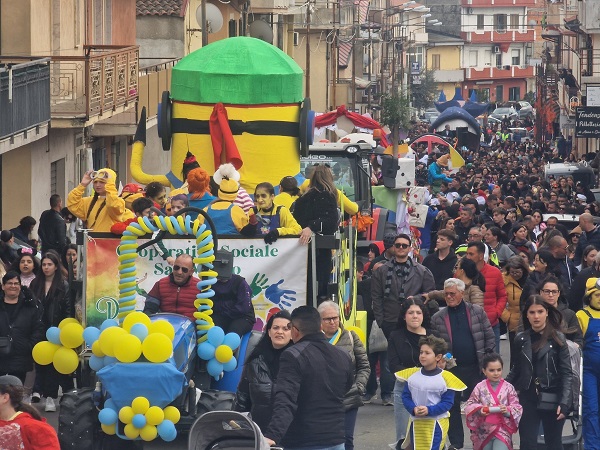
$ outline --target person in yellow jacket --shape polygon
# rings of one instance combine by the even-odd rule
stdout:
[[[279,190],[280,193],[274,197],[273,201],[275,204],[284,206],[290,211],[293,203],[299,198],[300,192],[297,181],[294,177],[290,176],[286,176],[280,181]]]
[[[275,193],[273,185],[267,182],[257,184],[255,191],[255,202],[257,206],[253,207],[258,220],[258,225],[257,232],[264,237],[265,243],[270,244],[276,241],[280,236],[295,235],[300,235],[302,230],[301,226],[297,222],[289,210],[289,209],[282,205],[278,205],[274,203]]]
[[[343,203],[343,209],[345,213],[351,216],[356,215],[359,210],[358,204],[352,201],[344,194],[342,190],[337,189],[338,194],[337,199],[337,203],[339,208]],[[308,178],[304,181],[300,187],[300,191],[303,195],[309,188],[310,182],[310,174],[312,174],[312,170],[308,170],[307,173]]]
[[[104,168],[97,171],[90,170],[85,173],[79,185],[69,192],[67,199],[67,207],[71,212],[85,223],[86,228],[93,230],[95,232],[109,232],[113,224],[124,221],[134,216],[133,213],[126,208],[124,200],[118,196],[116,185],[116,174],[112,169]],[[91,182],[94,189],[94,195],[90,197],[83,197],[86,188]]]

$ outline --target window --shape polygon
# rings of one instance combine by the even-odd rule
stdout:
[[[500,102],[504,101],[503,90],[503,85],[499,85],[497,86],[496,87],[496,102]]]
[[[484,65],[486,66],[490,66],[492,63],[492,54],[491,50],[485,50],[484,53]]]
[[[502,55],[503,54],[499,53],[495,55],[496,57],[496,67],[498,68],[502,68]]]
[[[508,89],[509,93],[509,96],[508,100],[511,101],[518,101],[521,99],[520,94],[520,87],[512,87]]]
[[[520,50],[518,49],[513,49],[511,52],[511,64],[517,66],[521,65],[520,52]]]
[[[484,15],[482,14],[478,14],[477,17],[477,30],[484,30]]]
[[[469,67],[476,67],[478,64],[478,52],[476,51],[470,51],[469,54]]]
[[[519,27],[519,15],[517,14],[511,14],[510,17],[510,28],[513,29],[518,29]]]
[[[440,55],[438,54],[433,54],[432,57],[432,69],[435,70],[440,70]]]
[[[65,157],[56,161],[52,162],[50,167],[51,173],[51,183],[50,190],[51,194],[59,194],[61,198],[65,199]]]
[[[506,32],[507,26],[507,15],[505,14],[495,14],[494,17],[494,27],[495,31],[500,32]]]

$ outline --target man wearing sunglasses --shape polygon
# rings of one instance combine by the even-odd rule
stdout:
[[[395,239],[394,245],[395,257],[380,267],[374,270],[372,278],[371,291],[373,313],[378,324],[387,338],[396,327],[402,303],[409,297],[414,297],[435,290],[435,281],[431,271],[422,265],[412,260],[409,255],[411,251],[410,238],[407,234],[398,234]]]
[[[168,312],[184,315],[194,322],[196,320],[192,314],[197,311],[194,304],[198,291],[197,284],[200,280],[193,276],[194,268],[192,256],[185,254],[181,254],[175,260],[173,267],[173,271],[170,275],[159,280],[155,284],[148,294],[143,312],[149,315],[161,312]]]

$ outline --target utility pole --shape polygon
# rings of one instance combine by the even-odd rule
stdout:
[[[306,20],[306,52],[305,56],[306,60],[305,87],[305,97],[310,97],[310,32],[311,8],[312,4],[311,4],[310,0],[307,5]]]
[[[206,6],[206,0],[201,0],[202,25],[201,35],[202,47],[204,47],[209,44],[208,43],[208,31],[207,27]]]

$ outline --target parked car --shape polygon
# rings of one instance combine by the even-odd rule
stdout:
[[[534,110],[532,106],[529,102],[525,101],[519,101],[518,104],[520,105],[520,109],[518,109],[518,111],[519,119],[523,120],[524,119],[529,118],[533,120],[534,116]]]
[[[519,118],[519,115],[516,109],[512,107],[499,107],[494,110],[490,117],[497,119],[501,121],[506,117],[510,120],[515,120]]]
[[[532,132],[529,131],[525,128],[509,128],[510,134],[510,138],[509,136],[510,141],[517,142],[522,142],[524,143],[533,142],[534,137]]]
[[[561,177],[565,177],[572,176],[575,182],[581,182],[591,188],[596,188],[596,181],[593,169],[586,163],[551,163],[544,166],[544,177],[546,181],[553,179],[558,179]]]

